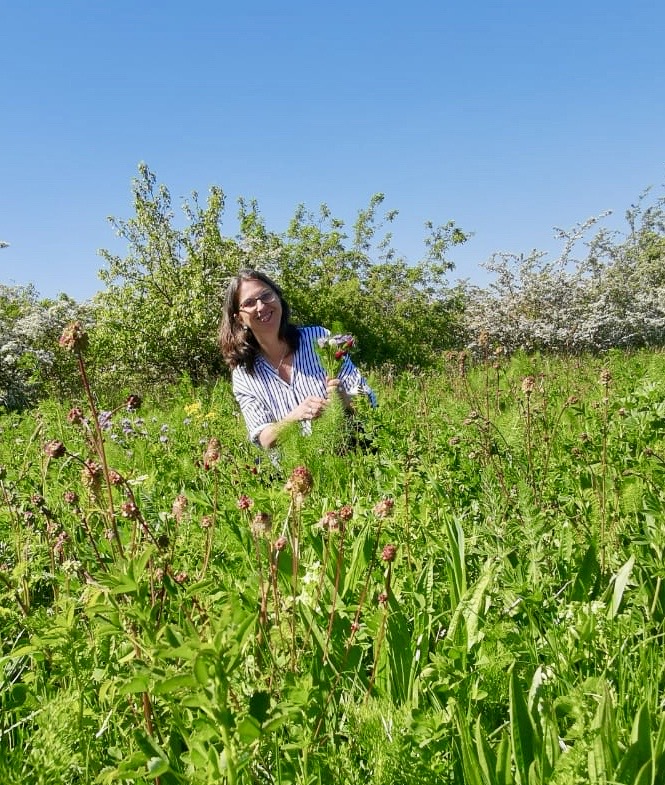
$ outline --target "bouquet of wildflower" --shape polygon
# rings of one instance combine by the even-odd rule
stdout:
[[[341,368],[344,359],[355,346],[355,340],[353,336],[348,334],[335,334],[321,337],[315,340],[314,344],[316,352],[319,356],[328,378],[332,379],[337,377]]]

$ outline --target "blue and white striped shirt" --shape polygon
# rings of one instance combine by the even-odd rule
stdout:
[[[253,375],[240,365],[232,371],[232,389],[243,415],[251,442],[259,444],[259,435],[266,426],[284,418],[309,395],[326,397],[326,374],[314,346],[314,340],[331,334],[328,330],[319,326],[298,327],[300,339],[299,346],[292,359],[292,376],[290,384],[283,380],[261,354],[257,356]],[[372,405],[376,405],[375,395],[347,355],[344,359],[338,376],[341,388],[350,395],[367,394]],[[304,433],[311,433],[311,423],[305,420],[301,424]]]

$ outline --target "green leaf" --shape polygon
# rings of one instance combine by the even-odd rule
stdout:
[[[617,614],[634,564],[635,559],[632,555],[625,564],[620,569],[613,579],[614,588],[613,589],[611,601],[607,611],[607,617],[610,619],[614,618]]]
[[[454,701],[454,715],[462,761],[465,785],[483,785],[484,781],[481,775],[481,768],[472,741],[466,719],[462,714],[458,703]]]
[[[515,673],[514,664],[511,669],[509,692],[509,709],[511,742],[517,782],[521,785],[529,785],[529,771],[535,756],[534,744],[535,738],[534,728],[522,690]]]
[[[170,771],[170,766],[167,760],[160,757],[152,757],[147,762],[147,767],[148,771],[147,775],[148,779],[154,779]]]
[[[192,674],[180,674],[155,682],[152,691],[157,695],[162,695],[178,691],[184,689],[195,689],[198,685],[197,681]]]
[[[118,688],[118,693],[122,695],[144,692],[148,691],[148,688],[150,680],[148,675],[135,675],[127,681],[121,684]]]

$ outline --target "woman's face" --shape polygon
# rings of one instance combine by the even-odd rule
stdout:
[[[249,327],[259,340],[263,335],[268,336],[278,332],[282,315],[282,306],[277,293],[269,286],[260,280],[250,279],[241,281],[237,294],[238,309],[236,318],[245,326]]]

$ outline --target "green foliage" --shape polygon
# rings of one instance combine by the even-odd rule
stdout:
[[[377,213],[384,196],[374,195],[367,210],[359,211],[352,240],[344,233],[343,222],[332,217],[324,205],[316,217],[300,207],[283,236],[267,230],[256,203],[239,201],[240,236],[234,239],[221,235],[221,222],[225,205],[223,192],[218,187],[211,188],[206,207],[199,205],[197,194],[183,206],[187,223],[184,229],[177,228],[169,191],[143,163],[133,184],[135,216],[127,220],[110,219],[118,235],[127,243],[128,253],[124,257],[102,250],[107,267],[99,273],[107,288],[98,295],[97,327],[93,334],[92,354],[97,377],[121,375],[126,385],[134,379],[175,381],[183,372],[196,382],[219,375],[221,359],[216,344],[221,301],[227,279],[242,267],[255,267],[269,273],[283,288],[298,323],[329,326],[343,315],[345,328],[359,338],[361,360],[372,365],[387,362],[416,365],[431,363],[443,348],[451,346],[458,337],[459,299],[448,287],[445,275],[453,266],[445,257],[451,247],[466,240],[464,233],[451,222],[439,228],[427,223],[426,259],[414,265],[396,257],[388,235],[376,240],[381,228]],[[395,212],[385,217],[393,221]]]
[[[208,387],[181,381],[164,404],[147,396],[139,412],[109,398],[103,414],[86,380],[79,401],[84,419],[67,417],[70,401],[48,400],[31,412],[0,417],[0,773],[3,782],[238,783],[326,782],[389,783],[655,783],[663,780],[665,725],[662,704],[665,585],[663,354],[616,354],[599,359],[489,356],[475,367],[452,354],[438,368],[375,376],[381,406],[361,413],[371,448],[363,452],[343,433],[344,414],[331,407],[308,438],[287,432],[274,455],[248,445],[227,380]]]
[[[198,382],[218,373],[222,366],[216,343],[216,336],[220,313],[220,297],[228,276],[235,273],[244,258],[235,242],[221,236],[220,225],[225,205],[224,194],[219,188],[211,188],[205,208],[200,205],[196,194],[182,206],[188,224],[182,230],[175,225],[170,193],[164,185],[157,186],[155,176],[143,163],[139,168],[139,177],[133,181],[134,216],[128,220],[110,219],[117,235],[127,243],[128,253],[124,258],[102,250],[107,266],[99,274],[106,287],[98,296],[97,328],[94,333],[93,354],[99,367],[125,379],[176,380],[185,373]]]

